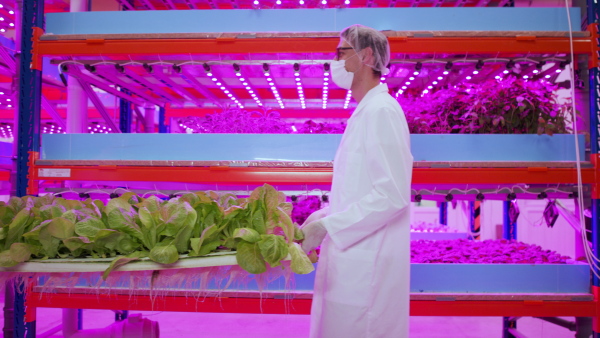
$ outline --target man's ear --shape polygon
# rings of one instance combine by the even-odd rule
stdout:
[[[362,58],[363,62],[367,64],[373,65],[374,61],[373,56],[373,51],[371,47],[367,47],[360,51],[363,53]]]

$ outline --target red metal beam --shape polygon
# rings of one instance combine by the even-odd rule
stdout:
[[[257,183],[284,184],[300,183],[305,184],[331,183],[332,175],[332,168],[277,168],[255,167],[185,167],[129,166],[58,166],[36,165],[33,171],[33,180],[73,181],[140,181],[206,183],[239,184]],[[509,184],[513,183],[532,184],[569,184],[577,182],[576,170],[567,168],[414,168],[412,184]],[[70,169],[70,177],[39,177],[39,169]],[[583,184],[591,184],[595,182],[595,169],[586,167],[582,172]]]
[[[174,296],[132,296],[128,295],[43,293],[29,293],[27,299],[27,307],[105,309],[122,309],[144,311],[210,312],[219,313],[296,314],[309,314],[312,300],[308,299],[235,298],[213,297],[202,298]],[[411,301],[410,308],[410,316],[561,316],[592,317],[596,316],[596,303],[591,301],[444,301]]]
[[[584,302],[578,301],[411,301],[410,306],[410,314],[413,316],[513,316],[536,317],[554,317],[563,316],[586,317],[592,317],[596,316],[596,303],[593,301]]]
[[[228,38],[224,39],[112,39],[66,40],[36,40],[34,56],[86,56],[99,55],[115,57],[155,54],[230,54],[259,52],[264,53],[333,53],[340,39],[332,37],[296,37],[292,38],[267,38],[245,39]],[[389,37],[391,53],[421,54],[426,53],[490,54],[502,56],[504,54],[570,53],[569,37],[526,37],[468,37]],[[591,55],[593,50],[593,42],[590,37],[574,39],[574,53]]]
[[[70,167],[60,166],[35,166],[34,171],[34,179],[41,180],[65,181],[69,180],[82,181],[140,181],[173,182],[236,184],[256,183],[260,184],[267,183],[272,184],[315,183],[330,183],[332,178],[332,168],[312,168],[308,170],[304,168],[249,168],[227,167],[154,167],[132,166],[74,166]],[[71,169],[70,177],[39,177],[39,170],[44,168],[61,169]]]
[[[112,295],[48,293],[33,293],[27,295],[27,307],[34,307],[93,309],[104,309],[108,310],[115,309],[146,311],[206,312],[221,313],[293,314],[310,314],[311,299],[279,299],[239,298],[209,297],[203,298],[174,296],[146,296]]]

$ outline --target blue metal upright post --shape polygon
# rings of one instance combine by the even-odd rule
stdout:
[[[166,125],[165,116],[165,108],[163,107],[159,107],[159,133],[168,133],[168,126]]]
[[[439,211],[439,223],[442,225],[447,225],[448,223],[448,202],[440,202]]]
[[[510,215],[512,210],[514,206],[512,201],[504,201],[503,204],[504,213],[503,211],[503,238],[510,240],[517,240],[517,224],[516,220],[512,221]],[[517,325],[517,321],[508,317],[503,317],[503,338],[514,338],[515,336],[509,332],[509,329],[516,329]]]
[[[41,59],[34,59],[33,50],[34,33],[44,28],[44,0],[30,0],[22,2],[21,19],[21,34],[19,63],[18,68],[19,84],[17,113],[16,158],[16,185],[15,194],[19,197],[25,196],[28,182],[29,164],[29,151],[39,151],[40,145],[41,88],[42,82]],[[13,338],[35,337],[35,322],[25,323],[25,292],[22,285],[15,284]]]
[[[597,170],[600,165],[598,155],[600,151],[600,140],[599,136],[600,120],[600,73],[597,67],[593,67],[589,69],[589,96],[590,110],[589,114],[591,159]],[[592,211],[591,225],[592,229],[591,235],[593,254],[598,258],[600,253],[600,222],[598,218],[600,215],[600,201],[598,198],[599,192],[596,184],[592,189],[591,211]],[[597,30],[597,26],[599,22],[600,6],[596,0],[587,0],[587,20],[589,30]],[[600,302],[600,280],[593,273],[592,280],[592,289],[594,296],[596,302]],[[593,337],[600,338],[600,318],[597,314],[593,319]],[[599,56],[593,53],[590,57],[597,60]],[[595,45],[599,46],[599,41],[595,40]],[[590,28],[589,25],[595,25]]]
[[[119,126],[122,133],[130,133],[132,124],[132,111],[131,102],[120,98],[120,122]],[[124,93],[129,94],[129,91],[123,88],[120,90]]]
[[[517,221],[512,222],[510,216],[511,210],[514,206],[512,201],[504,201],[504,209],[503,216],[504,214],[503,227],[503,239],[516,240],[517,238]]]

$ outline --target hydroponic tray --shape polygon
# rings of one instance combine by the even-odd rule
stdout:
[[[465,239],[469,239],[469,234],[465,232],[415,232],[411,231],[410,236],[410,240],[446,240]]]
[[[118,34],[45,34],[40,37],[41,40],[51,41],[66,40],[107,39],[115,40],[122,39],[200,39],[223,38],[236,38],[240,37],[247,38],[322,38],[330,37],[339,38],[339,31],[333,32],[263,32],[249,33],[245,32],[213,33],[168,33]],[[554,31],[384,31],[383,33],[389,37],[511,37],[524,36],[547,37],[568,37],[570,32]],[[586,31],[573,31],[573,37],[589,37],[590,33]]]
[[[42,139],[41,160],[117,160],[140,161],[246,161],[271,162],[328,162],[333,160],[342,136],[338,134],[132,134],[123,133],[119,134],[43,134]],[[411,139],[411,150],[415,161],[452,162],[548,162],[575,161],[575,136],[570,134],[540,135],[523,134],[515,135],[475,134],[412,134]],[[578,135],[580,158],[585,159],[584,135]]]
[[[333,168],[333,161],[328,161],[324,162],[314,161],[307,162],[301,161],[232,161],[186,161],[128,160],[45,160],[37,160],[35,164],[41,166],[136,166],[173,167],[265,167],[304,168]],[[529,161],[497,162],[499,161],[487,162],[472,161],[464,162],[450,162],[416,161],[412,163],[414,168],[513,168],[536,167],[559,168],[575,168],[577,163],[568,161],[558,162],[533,162]],[[590,168],[594,166],[589,162],[581,162],[581,167],[586,168]]]
[[[102,272],[107,269],[114,258],[72,258],[70,259],[59,259],[31,260],[13,267],[7,268],[0,268],[0,272],[34,272],[38,273],[83,272]],[[237,265],[235,252],[227,251],[229,252],[218,252],[200,257],[191,257],[181,256],[177,262],[172,264],[162,264],[151,261],[149,258],[142,258],[138,261],[131,262],[125,265],[120,266],[116,271],[136,271],[159,270],[208,267]]]

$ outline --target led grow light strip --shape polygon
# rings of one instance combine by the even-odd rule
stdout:
[[[346,97],[344,104],[344,109],[348,109],[349,104],[351,99],[351,95],[352,91],[348,89]]]
[[[423,90],[422,95],[427,94],[434,89],[434,87],[441,83],[444,80],[445,76],[449,75],[451,67],[452,67],[452,63],[448,62],[444,67],[442,74],[438,76]]]
[[[306,106],[304,93],[303,89],[300,75],[299,71],[295,71],[294,74],[297,87],[298,94],[300,101],[302,109],[306,109]]]
[[[325,71],[324,73],[323,92],[322,99],[323,103],[322,108],[325,109],[327,108],[328,95],[329,75],[330,75],[329,71]]]
[[[211,79],[215,84],[218,87],[236,104],[237,104],[239,108],[243,109],[244,107],[240,102],[224,85],[212,72],[207,72],[206,75],[211,78]]]
[[[257,95],[251,87],[248,81],[243,77],[240,69],[240,71],[236,71],[235,75],[239,78],[238,79],[251,96],[254,101],[255,99],[256,104],[261,107],[263,106],[262,102],[260,100]]]
[[[284,109],[285,107],[280,96],[278,91],[275,85],[273,78],[271,78],[270,72],[265,72],[264,74],[267,78],[267,80],[271,90],[281,109]]]

